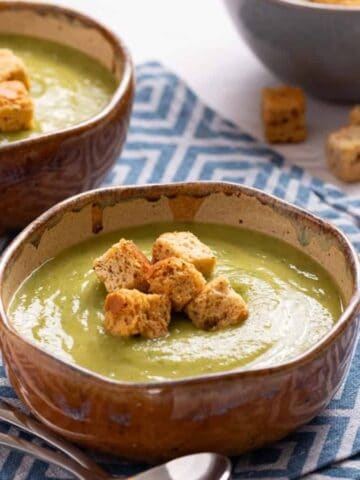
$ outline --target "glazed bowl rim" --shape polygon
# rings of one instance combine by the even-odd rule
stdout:
[[[304,209],[272,195],[255,188],[229,182],[205,181],[159,184],[119,186],[100,188],[81,193],[56,204],[41,215],[27,226],[9,245],[0,258],[0,320],[7,334],[15,335],[18,339],[46,356],[88,379],[100,381],[115,387],[150,389],[179,385],[207,382],[212,380],[257,377],[280,374],[303,365],[319,355],[333,343],[342,333],[349,323],[355,320],[360,303],[360,263],[357,253],[349,240],[337,227]],[[196,196],[204,196],[222,193],[227,190],[231,190],[231,195],[243,192],[247,195],[252,196],[267,204],[275,203],[286,211],[295,211],[305,219],[323,227],[335,237],[349,254],[348,260],[354,280],[354,293],[351,298],[348,305],[336,323],[321,340],[299,355],[288,361],[274,366],[243,369],[235,369],[200,375],[195,375],[177,379],[168,379],[146,382],[135,382],[120,380],[115,380],[63,359],[50,352],[32,340],[21,335],[12,325],[9,319],[2,300],[3,277],[8,263],[19,248],[27,244],[28,238],[34,233],[43,230],[41,237],[46,229],[46,225],[54,226],[63,216],[68,211],[79,211],[95,201],[99,202],[98,196],[110,196],[115,193],[124,193],[124,200],[149,198],[153,192],[157,197],[174,195],[174,190],[180,189],[179,194],[195,196],[192,190],[197,188],[201,191]]]
[[[54,1],[44,0],[0,0],[0,12],[3,8],[11,10],[18,9],[23,10],[43,9],[76,18],[86,25],[90,25],[98,31],[103,33],[106,39],[110,41],[112,45],[116,45],[121,53],[123,64],[123,70],[115,90],[106,104],[99,112],[84,120],[71,126],[40,134],[34,137],[12,141],[4,145],[0,145],[0,153],[13,150],[19,147],[28,146],[34,148],[43,143],[55,138],[59,140],[82,134],[102,123],[123,99],[133,78],[134,67],[130,53],[123,41],[113,30],[103,23],[91,16],[71,7],[57,5]],[[61,40],[56,40],[57,43],[62,44]],[[43,39],[43,37],[34,37]],[[111,73],[109,69],[104,67]]]
[[[322,3],[312,2],[308,0],[265,0],[274,4],[284,5],[290,8],[296,8],[308,10],[318,10],[332,12],[356,12],[360,13],[360,5],[356,6],[350,6],[335,4],[326,4]]]

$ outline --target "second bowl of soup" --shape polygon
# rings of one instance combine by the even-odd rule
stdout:
[[[151,461],[172,457],[191,452],[209,450],[237,454],[281,438],[319,413],[342,382],[351,358],[357,332],[356,311],[359,305],[359,266],[355,252],[344,236],[329,224],[277,199],[255,190],[231,184],[200,183],[106,189],[86,193],[56,206],[27,228],[9,247],[0,264],[0,302],[2,346],[10,377],[15,389],[34,414],[59,433],[81,444],[129,457]],[[249,315],[238,324],[214,331],[206,331],[194,325],[186,313],[172,312],[168,335],[151,340],[137,335],[126,338],[108,335],[104,327],[104,303],[107,292],[93,270],[93,262],[121,238],[132,240],[150,259],[152,243],[164,232],[191,232],[210,248],[217,259],[216,267],[206,282],[223,275],[228,279],[233,289],[247,304]]]
[[[25,63],[31,85],[29,93],[34,105],[34,124],[26,130],[0,133],[0,203],[3,213],[0,220],[0,231],[20,228],[55,203],[71,195],[99,185],[118,157],[125,139],[133,99],[133,71],[129,54],[120,40],[106,28],[95,21],[74,11],[46,3],[0,1],[0,49],[10,50]]]

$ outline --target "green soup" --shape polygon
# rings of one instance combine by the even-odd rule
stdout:
[[[111,378],[129,381],[149,381],[178,378],[240,368],[275,365],[291,359],[315,343],[329,331],[342,313],[341,296],[332,280],[322,268],[305,255],[288,245],[260,234],[237,228],[211,225],[177,224],[171,223],[123,230],[115,234],[105,235],[69,249],[43,265],[26,280],[15,295],[9,311],[12,324],[24,336],[34,340],[50,351],[66,360]],[[216,332],[207,332],[196,329],[184,315],[173,316],[169,337],[153,340],[134,337],[127,339],[108,336],[103,329],[103,307],[106,291],[92,270],[92,261],[121,237],[132,239],[149,255],[152,243],[161,232],[189,229],[213,249],[219,259],[216,274],[225,274],[230,280],[232,285],[249,304],[250,316],[243,324]]]
[[[0,34],[0,48],[8,48],[24,60],[30,76],[32,87],[30,92],[35,104],[35,126],[33,130],[9,133],[0,133],[0,145],[13,141],[37,136],[43,133],[51,132],[78,124],[100,112],[109,101],[116,88],[116,79],[108,70],[95,60],[76,50],[66,46],[52,42],[24,36]]]

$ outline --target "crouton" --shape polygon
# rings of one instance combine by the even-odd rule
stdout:
[[[214,269],[216,264],[216,258],[210,248],[199,240],[195,235],[190,232],[170,232],[160,235],[154,243],[152,253],[154,262],[170,257],[178,257],[193,264],[203,275],[210,276]]]
[[[28,130],[33,128],[33,118],[34,110],[33,103],[23,83],[16,81],[9,81],[0,83],[0,132],[11,132],[23,130]]]
[[[155,263],[148,278],[149,282],[149,292],[167,295],[170,299],[174,310],[179,311],[199,293],[206,284],[205,280],[201,273],[190,263],[176,257],[170,257]]]
[[[146,292],[148,289],[148,283],[146,278],[151,268],[151,264],[144,254],[139,250],[135,243],[129,240],[121,239],[118,243],[114,245],[101,256],[94,261],[93,267],[98,277],[104,284],[108,292],[112,292],[120,288],[125,288],[130,289],[134,288]]]
[[[18,57],[9,49],[0,49],[0,82],[9,81],[15,80],[23,83],[27,90],[31,89],[30,88],[30,80],[28,75],[26,69],[24,62]]]
[[[248,308],[242,297],[232,289],[229,282],[226,277],[220,276],[209,282],[195,298],[186,306],[185,311],[196,327],[206,330],[218,330],[231,325],[235,325],[245,320],[248,316]]]
[[[350,122],[350,125],[360,125],[360,105],[357,105],[351,110],[349,118]]]
[[[332,133],[328,138],[326,146],[327,163],[334,175],[338,178],[346,182],[353,182],[360,181],[360,126],[354,125],[342,128]]]
[[[267,141],[271,143],[295,143],[304,141],[306,138],[305,113],[305,96],[303,92],[300,88],[288,86],[283,86],[276,88],[268,88],[264,89],[262,99],[262,116],[265,136]]]
[[[136,335],[140,335],[146,338],[153,339],[167,335],[171,316],[171,304],[169,299],[165,295],[151,294],[146,294],[136,290],[120,289],[107,295],[104,306],[105,314],[104,326],[107,333],[116,336],[122,336],[126,337]]]

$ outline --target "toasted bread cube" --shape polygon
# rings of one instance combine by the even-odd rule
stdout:
[[[33,118],[34,110],[33,103],[23,83],[16,81],[9,81],[0,83],[0,132],[12,132],[33,129]]]
[[[282,86],[277,88],[266,88],[263,90],[262,103],[262,112],[264,131],[265,136],[268,142],[273,143],[295,143],[304,141],[306,138],[305,113],[305,96],[303,92],[300,88],[288,86]]]
[[[31,89],[30,88],[30,80],[28,75],[26,69],[24,62],[18,57],[9,49],[0,49],[0,82],[9,81],[15,80],[23,83],[27,90]]]
[[[153,294],[146,294],[136,290],[120,289],[107,295],[104,306],[105,312],[105,318],[104,323],[106,332],[115,336],[121,336],[126,337],[136,335],[140,335],[146,338],[152,339],[168,335],[168,326],[170,322],[171,314],[171,304],[169,298],[163,295]]]
[[[203,243],[191,232],[170,232],[160,235],[154,243],[152,252],[153,256],[153,262],[156,262],[165,258],[172,257],[178,257],[193,264],[203,275],[210,276],[214,269],[216,264],[216,257],[208,246]]]
[[[353,182],[360,181],[360,126],[353,126],[343,128],[331,134],[328,138],[326,146],[327,159],[328,165],[336,177],[346,182]]]
[[[350,125],[355,125],[360,126],[360,105],[357,105],[351,110],[350,115]]]
[[[93,267],[98,277],[104,284],[108,292],[112,292],[120,288],[132,289],[133,288],[146,292],[148,289],[147,277],[149,273],[151,266],[150,262],[135,244],[135,243],[129,240],[122,239],[116,244],[115,244],[100,257],[94,260]]]
[[[199,293],[206,284],[205,280],[201,273],[190,263],[176,257],[169,257],[154,264],[149,277],[149,291],[153,293],[163,294],[169,297],[175,311],[179,311],[183,309],[186,304]]]
[[[245,320],[249,316],[248,308],[242,297],[232,289],[228,280],[226,277],[220,276],[209,282],[197,296],[186,306],[185,310],[187,314],[192,321],[194,325],[201,329],[208,330],[218,330],[228,326],[235,325]]]

